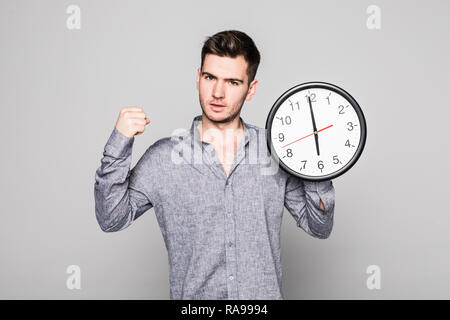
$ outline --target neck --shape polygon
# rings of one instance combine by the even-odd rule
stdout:
[[[199,131],[201,140],[211,144],[221,146],[240,138],[243,134],[243,125],[239,115],[230,122],[224,123],[219,123],[211,121],[204,115],[202,113],[202,121],[196,126]]]

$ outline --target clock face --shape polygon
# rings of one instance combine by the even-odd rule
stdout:
[[[317,181],[335,178],[348,170],[358,159],[364,147],[366,136],[366,125],[363,113],[355,100],[344,90],[332,84],[321,82],[311,82],[296,86],[287,91],[276,101],[269,114],[266,125],[268,146],[273,156],[278,158],[280,165],[287,171],[306,180]]]

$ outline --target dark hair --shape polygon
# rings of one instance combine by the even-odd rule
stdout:
[[[207,38],[204,43],[201,54],[201,69],[203,64],[206,54],[214,54],[222,57],[225,56],[234,58],[242,54],[248,65],[247,72],[249,83],[254,80],[260,60],[260,54],[253,40],[246,34],[240,31],[234,30],[229,30],[225,31],[219,32]]]

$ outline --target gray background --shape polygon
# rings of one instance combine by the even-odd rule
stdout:
[[[0,299],[169,299],[167,252],[153,210],[148,211],[127,229],[117,233],[102,233],[95,219],[93,190],[95,170],[99,167],[104,146],[113,129],[120,109],[128,105],[141,105],[152,120],[145,133],[135,139],[132,167],[150,144],[178,128],[189,128],[192,119],[200,110],[195,82],[202,44],[207,36],[226,29],[241,29],[253,38],[263,56],[257,76],[259,84],[255,97],[244,105],[241,116],[248,122],[263,127],[270,107],[284,91],[299,83],[316,80],[334,83],[349,91],[363,108],[368,123],[368,137],[365,151],[357,164],[346,174],[334,180],[336,199],[334,231],[327,240],[314,239],[297,227],[291,215],[285,209],[282,236],[283,291],[287,299],[382,299],[450,298],[450,216],[448,210],[448,136],[450,65],[449,59],[450,1],[155,1],[0,1],[0,62],[1,148]],[[81,7],[81,30],[68,30],[66,7],[75,3]],[[366,8],[373,3],[381,8],[381,30],[368,30]],[[81,290],[68,290],[66,268],[73,264],[81,267]],[[366,267],[377,264],[381,269],[381,290],[368,290]]]

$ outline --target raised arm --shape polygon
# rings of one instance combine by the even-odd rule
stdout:
[[[154,205],[149,198],[149,190],[143,183],[143,181],[152,182],[147,180],[151,174],[148,164],[151,153],[151,146],[138,162],[134,168],[130,171],[133,144],[135,135],[144,132],[142,126],[150,122],[138,111],[129,111],[138,113],[126,115],[127,107],[121,110],[118,122],[107,142],[104,149],[101,165],[96,171],[95,176],[94,194],[95,198],[95,212],[98,223],[103,231],[108,232],[113,232],[121,230],[127,227],[137,218]],[[125,130],[123,130],[123,121],[126,121]],[[117,129],[121,127],[122,133]],[[154,162],[154,166],[158,165]]]

